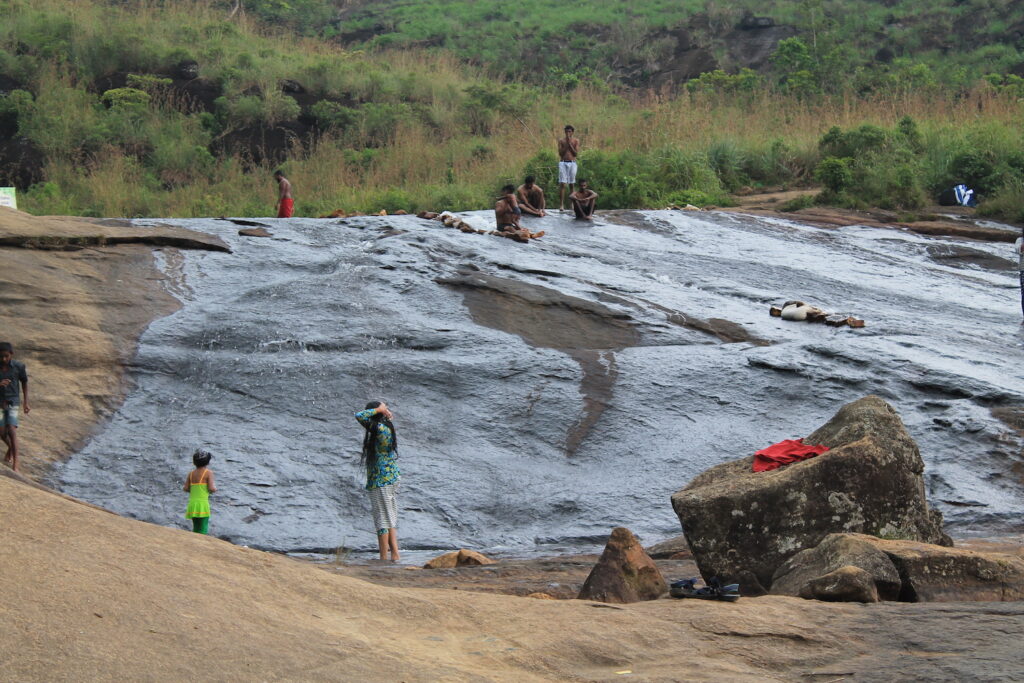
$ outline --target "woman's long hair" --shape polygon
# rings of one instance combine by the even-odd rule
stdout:
[[[361,457],[361,463],[369,473],[375,467],[377,459],[376,447],[380,424],[384,424],[391,430],[392,438],[392,450],[397,450],[397,433],[392,422],[381,414],[377,412],[372,419],[370,425],[366,425]],[[378,401],[371,401],[366,405],[365,410],[375,409],[382,404]]]

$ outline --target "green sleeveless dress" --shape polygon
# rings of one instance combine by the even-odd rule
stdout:
[[[190,473],[189,499],[185,517],[193,520],[193,530],[198,533],[207,533],[210,515],[209,494],[207,480],[210,470],[205,470],[198,483],[191,483],[191,475]]]

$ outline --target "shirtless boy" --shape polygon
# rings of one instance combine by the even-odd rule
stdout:
[[[15,472],[19,470],[17,431],[19,412],[23,411],[26,415],[30,412],[27,373],[25,365],[13,359],[13,346],[7,342],[0,342],[0,437],[7,446],[5,460]],[[24,397],[23,403],[20,396]]]
[[[560,211],[564,210],[564,203],[567,184],[570,195],[576,182],[577,164],[577,157],[579,153],[580,141],[574,137],[574,126],[568,125],[564,129],[565,137],[558,141],[559,171],[559,181]]]
[[[279,194],[279,198],[276,206],[278,218],[292,218],[294,209],[294,203],[292,195],[292,186],[281,170],[274,171],[273,176],[278,183]]]
[[[592,221],[598,194],[589,188],[589,184],[587,180],[581,179],[579,182],[579,189],[570,195],[576,219]]]
[[[519,187],[516,192],[516,197],[522,212],[531,215],[539,217],[546,216],[546,202],[543,190],[535,184],[535,180],[534,176],[527,176],[524,181],[524,184]]]

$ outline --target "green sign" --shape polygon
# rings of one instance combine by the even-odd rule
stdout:
[[[7,207],[17,209],[16,191],[14,187],[0,187],[0,207]]]

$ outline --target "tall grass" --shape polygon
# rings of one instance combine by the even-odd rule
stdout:
[[[903,89],[882,96],[803,99],[763,90],[728,96],[712,93],[616,93],[590,80],[570,91],[493,78],[449,54],[418,50],[366,53],[344,51],[324,41],[276,33],[247,18],[228,21],[214,3],[190,0],[119,3],[0,0],[0,68],[21,78],[36,95],[33,102],[19,104],[19,133],[32,139],[46,154],[45,181],[30,189],[21,204],[31,212],[124,216],[267,215],[274,205],[273,165],[252,165],[239,158],[213,158],[206,149],[232,127],[280,116],[278,82],[286,78],[300,81],[310,93],[348,103],[341,118],[352,121],[297,149],[283,167],[295,186],[299,215],[316,215],[338,209],[367,212],[483,208],[491,205],[496,188],[531,171],[553,178],[555,145],[565,123],[573,123],[583,143],[580,174],[592,176],[605,206],[654,207],[673,202],[722,203],[739,187],[797,186],[811,182],[823,154],[818,141],[833,126],[851,130],[868,123],[893,131],[902,117],[912,116],[920,131],[922,148],[901,173],[890,173],[891,158],[864,160],[860,167],[871,192],[923,196],[956,179],[965,153],[974,149],[993,162],[993,206],[1014,207],[1016,157],[1024,158],[1022,103],[983,86],[958,96]],[[94,84],[100,77],[121,71],[148,74],[188,57],[199,60],[202,75],[223,85],[225,103],[216,116],[185,111],[168,96],[154,96],[147,107],[104,107]]]

